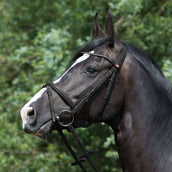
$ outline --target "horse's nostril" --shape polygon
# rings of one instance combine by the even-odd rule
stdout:
[[[27,112],[27,120],[30,125],[34,125],[36,121],[36,114],[33,107],[28,107]]]
[[[32,111],[29,111],[27,115],[30,117],[34,116],[34,109],[30,110]]]
[[[22,124],[23,129],[25,129],[26,124],[30,126],[34,126],[36,123],[37,119],[36,110],[32,107],[34,106],[27,106],[22,108],[20,114],[21,112]]]
[[[33,107],[26,107],[25,110],[25,112],[28,118],[28,116],[33,116],[34,115],[34,111]]]

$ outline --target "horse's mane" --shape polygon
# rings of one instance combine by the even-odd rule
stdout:
[[[128,52],[132,55],[131,56],[135,58],[138,62],[147,72],[159,87],[165,91],[169,94],[171,95],[171,101],[172,99],[172,87],[169,81],[164,75],[159,67],[156,62],[145,53],[145,52],[131,44],[123,42],[122,42],[127,48]]]

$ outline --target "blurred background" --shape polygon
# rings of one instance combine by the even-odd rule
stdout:
[[[116,31],[120,40],[132,43],[145,51],[156,61],[166,75],[172,82],[172,0],[95,0],[88,0],[84,1],[78,0],[73,1],[69,0],[0,0],[0,172],[55,172],[80,172],[79,167],[69,167],[73,160],[57,133],[55,131],[48,140],[42,140],[34,136],[25,134],[22,130],[20,115],[20,109],[41,87],[48,80],[53,81],[62,73],[76,51],[80,47],[90,40],[92,23],[95,13],[98,12],[99,22],[103,29],[107,12],[110,9],[114,15],[114,19]],[[120,165],[112,131],[109,127],[103,124],[93,125],[87,129],[77,129],[77,131],[87,149],[94,149],[95,153],[92,155],[92,159],[101,172],[121,172]],[[72,136],[66,132],[69,141],[75,148],[75,142]],[[91,171],[86,162],[87,171]],[[77,154],[81,153],[76,150]]]

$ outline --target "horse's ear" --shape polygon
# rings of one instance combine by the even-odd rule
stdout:
[[[92,40],[99,38],[105,37],[105,36],[99,25],[97,21],[97,14],[98,16],[97,12],[93,21],[92,32]]]
[[[105,26],[105,33],[107,38],[108,44],[110,47],[114,47],[116,45],[114,44],[118,44],[120,43],[116,35],[113,22],[113,15],[111,11],[109,9],[108,13]]]

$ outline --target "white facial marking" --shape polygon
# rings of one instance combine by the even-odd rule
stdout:
[[[58,79],[54,81],[55,84],[61,81],[61,80],[69,71],[70,70],[79,63],[83,61],[84,61],[90,57],[90,55],[88,54],[84,54],[76,60],[70,67],[70,68],[65,71]],[[94,51],[91,51],[91,53],[94,53]]]
[[[28,113],[32,111],[33,109],[33,108],[28,106],[32,105],[30,104],[37,100],[42,96],[46,89],[47,88],[42,88],[39,92],[32,97],[29,102],[25,104],[23,108],[22,108],[20,112],[22,120],[22,126],[24,130],[24,127],[27,122],[27,117]]]

